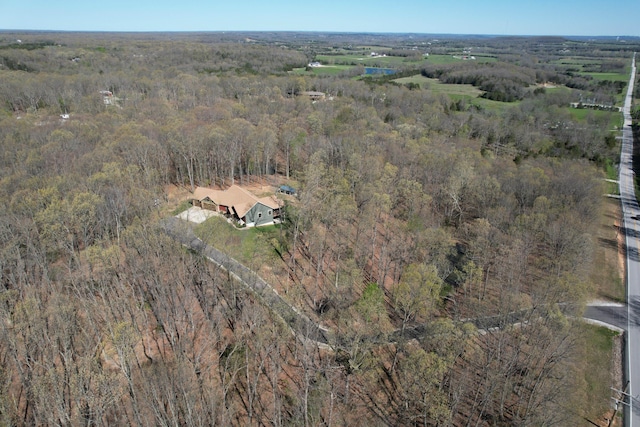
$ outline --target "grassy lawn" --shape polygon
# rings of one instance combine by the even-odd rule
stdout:
[[[245,229],[236,229],[223,218],[214,216],[194,228],[195,233],[206,243],[229,255],[250,268],[257,269],[265,263],[273,263],[278,257],[275,248],[280,229],[278,225],[267,226]]]
[[[583,109],[571,108],[567,107],[573,119],[580,121],[586,121],[588,117],[599,118],[604,117],[609,119],[610,129],[614,129],[622,127],[623,122],[623,118],[621,113],[617,112],[605,111],[588,109],[584,108]]]
[[[503,102],[482,98],[473,98],[469,103],[472,105],[478,106],[481,109],[492,111],[498,113],[502,113],[516,106],[520,105],[521,101],[509,102]],[[455,94],[453,97],[455,100]]]

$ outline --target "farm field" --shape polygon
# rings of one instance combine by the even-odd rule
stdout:
[[[593,58],[571,57],[561,58],[550,61],[551,64],[560,65],[565,65],[583,67],[587,65],[591,65],[595,64],[599,65],[602,61]]]
[[[295,74],[324,76],[329,75],[338,75],[360,65],[364,67],[391,68],[399,69],[408,67],[417,68],[427,63],[440,64],[447,64],[458,63],[464,61],[461,56],[455,55],[443,55],[439,54],[427,56],[419,59],[415,57],[385,56],[379,56],[371,57],[369,52],[364,52],[360,54],[348,53],[330,54],[317,54],[314,60],[322,64],[320,67],[313,67],[310,72],[305,68],[295,68],[291,71]],[[498,60],[494,57],[478,55],[474,61],[479,63],[494,62]],[[455,95],[457,90],[445,91]],[[468,93],[462,93],[459,95],[465,95]]]
[[[395,67],[410,64],[415,66],[423,62],[422,58],[417,60],[412,57],[384,56],[378,56],[374,57],[365,55],[343,54],[345,55],[317,55],[315,60],[325,65],[353,65],[353,66],[361,64],[365,66]]]
[[[332,75],[339,75],[356,67],[348,65],[328,65],[326,66],[316,67],[312,67],[310,72],[305,67],[299,68],[295,68],[291,71],[295,74],[304,75],[331,76]]]
[[[479,97],[484,93],[472,85],[466,84],[448,84],[442,83],[437,79],[428,78],[421,75],[415,75],[415,76],[400,78],[392,80],[399,84],[408,84],[412,83],[417,84],[424,90],[428,90],[436,94],[440,94],[448,96],[452,101],[465,100],[470,104],[478,107],[482,109],[494,111],[498,112],[507,110],[519,104],[519,102],[505,103]]]
[[[580,74],[584,76],[589,76],[595,80],[606,81],[619,81],[626,82],[628,79],[628,75],[618,73],[610,72],[605,73],[603,72],[586,72]]]
[[[462,54],[453,54],[449,55],[439,54],[432,54],[428,56],[428,62],[434,64],[445,64],[458,63],[466,60],[462,58]],[[497,58],[480,54],[471,54],[467,56],[474,56],[476,60],[470,60],[479,63],[496,62]]]
[[[622,124],[622,118],[620,114],[616,112],[605,111],[586,109],[569,108],[569,111],[573,119],[583,122],[589,119],[598,120],[608,120],[610,124],[610,128],[613,129],[621,128]]]
[[[455,95],[464,97],[475,98],[481,95],[484,92],[469,84],[449,84],[441,83],[438,79],[428,78],[421,75],[417,75],[413,76],[396,79],[393,81],[399,84],[407,84],[412,83],[420,85],[421,88],[430,90],[436,93],[443,93],[449,95]]]

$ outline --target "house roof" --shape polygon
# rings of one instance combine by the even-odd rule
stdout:
[[[303,91],[299,93],[302,95],[313,97],[321,97],[325,96],[325,94],[324,92],[314,91]]]
[[[223,205],[228,207],[232,207],[240,218],[244,217],[258,202],[272,209],[276,209],[280,207],[279,201],[273,196],[258,198],[237,185],[233,185],[226,190],[215,190],[201,187],[197,187],[193,194],[193,198],[201,201],[208,198],[218,205]]]
[[[204,187],[196,187],[193,193],[193,194],[192,198],[201,201],[207,198],[208,198],[213,201],[215,197],[216,190],[209,189]]]

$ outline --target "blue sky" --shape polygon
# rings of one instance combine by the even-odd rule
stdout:
[[[392,32],[478,34],[615,36],[620,35],[640,36],[640,0],[483,0],[335,0],[313,1],[297,0],[111,0],[107,1],[85,0],[0,0],[0,29],[64,30],[77,31],[280,31]]]

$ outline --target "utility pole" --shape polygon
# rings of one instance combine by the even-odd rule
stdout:
[[[625,405],[631,406],[631,402],[633,397],[629,394],[627,392],[629,386],[629,382],[628,380],[623,391],[615,389],[614,386],[610,389],[620,394],[620,398],[616,398],[612,397],[615,402],[615,407],[614,412],[612,416],[609,420],[608,427],[611,427],[614,420],[617,414],[619,407],[620,402]],[[629,403],[625,402],[623,398],[629,397]]]

